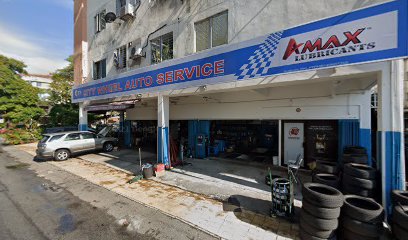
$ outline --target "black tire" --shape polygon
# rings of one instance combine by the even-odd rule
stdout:
[[[334,188],[338,189],[340,185],[340,181],[338,177],[335,175],[331,174],[319,173],[320,174],[315,174],[313,177],[313,182],[315,183],[319,183],[327,185]]]
[[[365,223],[351,218],[347,216],[343,216],[341,220],[341,225],[343,228],[348,230],[359,234],[360,235],[368,237],[377,237],[381,236],[383,229],[382,223],[374,223],[376,224]]]
[[[317,218],[314,216],[308,213],[303,209],[301,211],[301,216],[302,220],[308,223],[318,229],[323,230],[329,231],[332,230],[336,230],[338,226],[338,219],[325,219]]]
[[[372,199],[354,195],[345,195],[344,198],[344,205],[342,209],[342,215],[343,213],[351,218],[362,222],[371,223],[379,223],[383,222],[384,218],[384,211],[383,207]]]
[[[301,218],[300,219],[300,228],[307,233],[312,236],[320,238],[327,239],[335,236],[335,230],[331,230],[325,231],[327,230],[322,230],[318,229],[311,225]]]
[[[397,223],[398,224],[405,229],[408,229],[408,206],[394,206],[392,218],[393,222]]]
[[[300,232],[300,239],[303,240],[334,240],[336,239],[335,236],[331,238],[320,238],[312,235],[308,233],[304,230],[301,227]]]
[[[373,168],[369,166],[361,164],[349,163],[344,165],[344,173],[350,176],[356,177],[358,178],[375,180],[377,171]]]
[[[344,184],[353,186],[365,189],[372,190],[370,189],[375,189],[376,185],[376,180],[372,180],[360,178],[354,177],[347,174],[343,174],[343,182]]]
[[[103,151],[105,152],[109,152],[113,151],[114,147],[114,144],[111,142],[108,142],[104,143],[103,147]]]
[[[266,175],[265,178],[265,184],[269,186],[271,186],[271,180],[269,175]]]
[[[394,190],[392,192],[392,200],[394,205],[397,205],[399,203],[402,205],[408,205],[408,191]]]
[[[343,184],[343,193],[347,195],[355,195],[364,197],[373,198],[375,197],[375,191],[373,190],[364,189],[359,187],[354,186],[347,184]]]
[[[350,154],[366,154],[367,152],[366,148],[358,146],[348,146],[344,147],[343,153]]]
[[[340,215],[340,208],[323,208],[314,206],[311,202],[310,204],[306,199],[303,199],[302,203],[302,207],[305,211],[314,216],[318,218],[327,219],[337,219]]]
[[[70,155],[70,151],[66,149],[61,149],[57,150],[54,154],[54,159],[57,161],[64,161],[68,159],[69,159]]]
[[[354,163],[363,164],[367,165],[368,163],[368,156],[365,154],[358,155],[356,154],[343,154],[343,163]]]
[[[342,193],[336,189],[322,184],[316,183],[306,183],[303,185],[302,192],[303,198],[306,199],[310,203],[318,207],[333,208],[341,207],[343,204],[344,199]]]
[[[336,162],[332,162],[324,161],[317,160],[316,163],[316,170],[320,173],[324,173],[337,174],[339,169]]]
[[[379,238],[377,237],[370,237],[364,236],[354,232],[345,229],[344,228],[342,232],[343,238],[345,240],[379,240]]]
[[[407,229],[402,227],[398,224],[393,223],[392,231],[395,237],[399,240],[406,240],[408,236],[408,231]]]

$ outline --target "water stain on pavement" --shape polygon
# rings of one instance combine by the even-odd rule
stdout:
[[[57,193],[62,191],[60,187],[52,186],[48,184],[42,183],[44,184],[34,186],[32,190],[34,192],[41,192],[50,191],[54,193]]]
[[[81,207],[81,203],[77,202],[75,202],[70,204],[66,207],[73,209],[75,209]]]
[[[71,214],[66,214],[60,217],[58,231],[63,234],[66,233],[74,231],[76,228],[76,227],[73,215]]]
[[[30,166],[29,164],[23,163],[20,163],[12,165],[7,165],[6,168],[9,169],[19,169],[24,168]]]

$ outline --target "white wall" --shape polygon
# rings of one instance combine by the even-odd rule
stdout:
[[[365,90],[374,80],[358,80],[356,79],[343,82],[343,89],[337,85],[333,86],[333,81],[324,81],[312,83],[278,87],[226,92],[222,93],[205,94],[170,98],[170,120],[185,120],[202,119],[211,120],[256,119],[362,119],[366,127],[370,120],[370,90]],[[127,110],[127,119],[134,120],[157,120],[157,107],[152,100],[144,107],[139,104],[133,109]]]

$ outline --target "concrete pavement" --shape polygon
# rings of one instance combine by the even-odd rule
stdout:
[[[0,239],[4,240],[15,239],[21,240],[54,239],[99,239],[217,239],[215,237],[179,220],[173,218],[157,210],[140,204],[97,185],[46,162],[35,162],[30,154],[19,150],[14,147],[5,147],[3,152],[0,152]]]
[[[299,239],[297,224],[288,222],[282,219],[271,218],[262,214],[241,207],[234,203],[220,202],[201,194],[194,193],[169,185],[160,182],[149,180],[144,180],[131,184],[126,183],[133,177],[127,172],[121,171],[103,164],[92,162],[77,158],[73,158],[64,162],[57,162],[51,161],[49,163],[75,175],[82,177],[88,181],[133,200],[146,206],[150,207],[205,231],[225,239]],[[18,147],[30,153],[34,155],[33,146],[23,145]]]

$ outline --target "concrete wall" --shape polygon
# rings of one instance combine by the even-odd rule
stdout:
[[[113,64],[113,53],[116,48],[138,39],[143,47],[148,42],[147,36],[160,27],[166,24],[166,27],[151,35],[150,40],[166,33],[173,32],[174,46],[174,57],[178,58],[195,53],[195,42],[194,23],[220,12],[228,10],[229,28],[228,32],[229,44],[250,39],[290,27],[364,7],[377,3],[386,2],[386,0],[313,0],[259,0],[253,1],[241,0],[156,0],[151,3],[146,0],[142,0],[135,19],[125,22],[119,20],[114,23],[108,24],[105,30],[95,35],[94,27],[94,16],[104,8],[108,12],[116,12],[116,0],[88,0],[88,38],[89,42],[88,61],[88,81],[92,77],[92,63],[107,58],[107,76],[113,76],[137,68],[150,65],[150,44],[145,48],[146,56],[139,63],[129,60],[127,69],[117,70]]]

